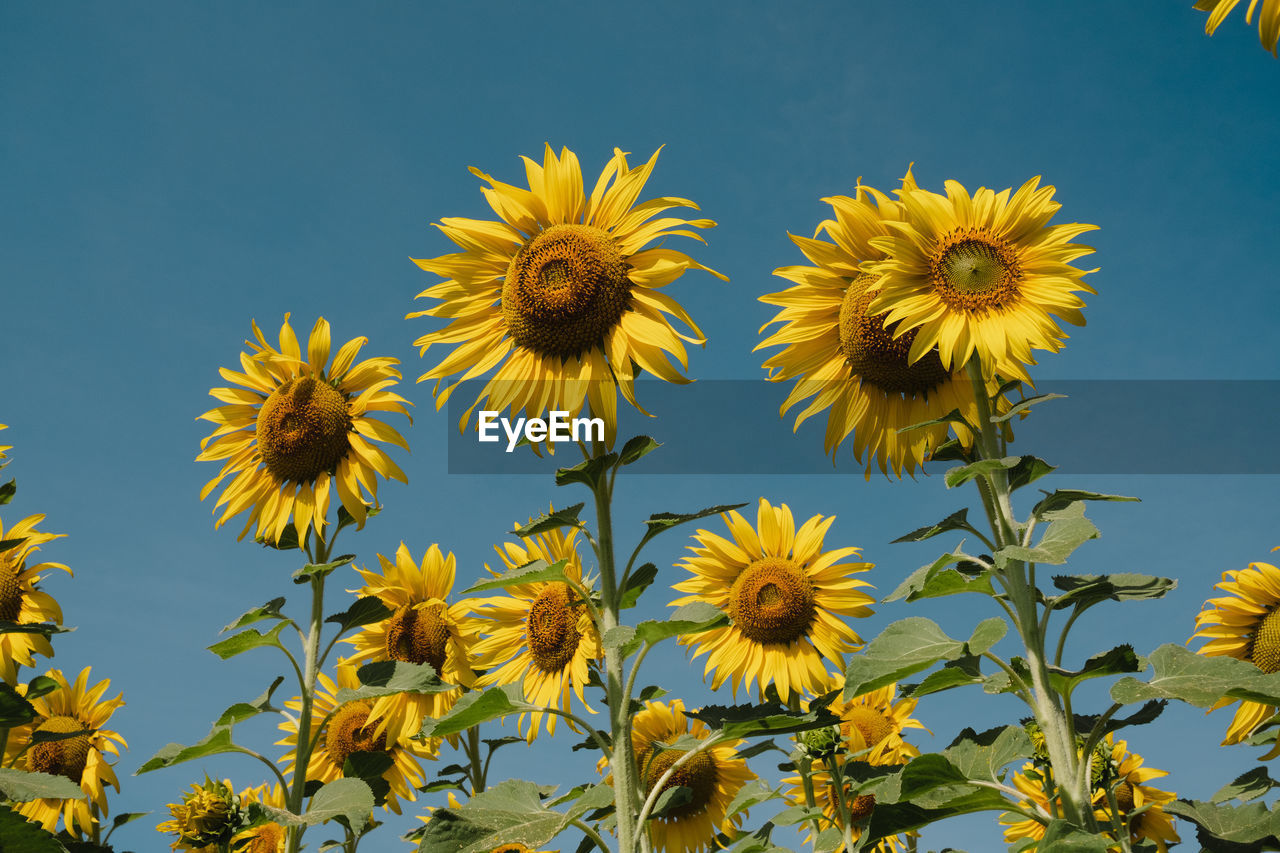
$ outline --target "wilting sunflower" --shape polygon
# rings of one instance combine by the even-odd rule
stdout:
[[[698,206],[684,198],[662,197],[635,204],[656,162],[658,151],[642,166],[632,168],[618,148],[587,198],[577,155],[565,148],[558,158],[547,144],[542,166],[524,157],[529,189],[503,183],[473,168],[472,172],[490,185],[481,189],[500,221],[444,218],[437,227],[464,251],[414,263],[448,279],[417,294],[441,303],[407,316],[449,318],[451,323],[414,341],[424,355],[432,344],[458,345],[449,355],[418,380],[435,379],[437,407],[442,407],[457,384],[496,369],[475,402],[495,411],[508,408],[532,418],[549,409],[579,414],[586,401],[592,414],[603,419],[611,442],[616,428],[616,388],[638,409],[633,387],[637,367],[670,382],[689,382],[668,360],[669,356],[688,368],[684,342],[704,344],[702,333],[679,303],[659,290],[689,269],[701,269],[728,280],[679,251],[649,244],[677,235],[703,240],[692,228],[710,228],[716,224],[708,219],[652,218],[669,209]],[[464,375],[442,391],[442,380],[459,372]],[[690,333],[675,331],[671,318],[679,319]]]
[[[56,568],[71,573],[68,567],[60,563],[44,562],[27,565],[28,558],[44,544],[65,535],[40,532],[34,528],[45,519],[45,515],[34,515],[26,518],[6,530],[0,520],[0,540],[21,540],[17,545],[0,552],[0,621],[20,624],[61,623],[62,611],[54,598],[36,586],[43,574]],[[33,653],[52,658],[54,653],[48,638],[40,633],[13,632],[0,634],[0,677],[8,684],[15,683],[17,666],[34,666]]]
[[[183,795],[182,802],[168,804],[170,818],[156,826],[159,832],[177,836],[170,849],[194,851],[215,850],[229,841],[240,820],[239,802],[229,780],[211,780],[207,776],[203,784],[193,783],[191,791]]]
[[[862,641],[846,620],[870,615],[873,598],[856,588],[870,585],[851,576],[871,568],[870,563],[840,561],[860,554],[860,548],[850,547],[823,552],[823,539],[835,517],[813,516],[797,532],[790,509],[785,504],[774,507],[761,498],[755,530],[736,510],[722,515],[733,537],[729,539],[698,529],[691,555],[679,564],[693,575],[672,588],[689,594],[670,603],[674,606],[702,600],[718,606],[730,617],[731,624],[680,641],[697,647],[693,657],[707,653],[706,674],[715,671],[712,687],[717,690],[728,677],[735,693],[743,682],[748,690],[758,678],[761,692],[772,681],[784,699],[794,693],[818,694],[829,681],[824,661],[831,661],[841,672],[844,668],[843,654],[857,649]]]
[[[727,817],[728,807],[744,784],[756,777],[736,751],[742,740],[719,744],[698,754],[676,769],[662,787],[662,791],[677,787],[688,788],[692,796],[688,802],[649,822],[650,834],[655,850],[679,853],[707,851],[715,847],[717,833],[732,833],[741,821],[742,814]],[[666,773],[689,750],[670,748],[670,744],[687,735],[704,741],[711,732],[703,722],[686,716],[683,701],[675,698],[672,702],[649,701],[632,719],[631,741],[644,797],[650,795]],[[602,758],[597,766],[603,773],[608,763]]]
[[[1277,51],[1280,40],[1280,0],[1251,0],[1246,15],[1246,23],[1252,23],[1252,16],[1259,6],[1259,35],[1262,45],[1276,56],[1280,56]],[[1205,26],[1206,33],[1211,35],[1241,0],[1198,0],[1193,7],[1198,10],[1211,12]]]
[[[447,603],[457,574],[454,554],[443,555],[438,545],[431,544],[419,566],[402,542],[393,561],[378,554],[382,572],[357,569],[366,585],[354,592],[360,596],[377,596],[393,613],[385,620],[365,626],[358,634],[343,641],[353,643],[356,651],[346,662],[354,664],[378,660],[392,660],[431,665],[443,681],[460,686],[455,691],[425,695],[404,693],[375,699],[371,710],[379,731],[386,730],[393,739],[409,738],[419,732],[424,716],[439,718],[451,709],[464,690],[476,683],[470,654],[477,627],[470,617],[471,602]]]
[[[878,277],[869,285],[876,293],[868,308],[900,337],[915,332],[906,360],[913,364],[931,357],[936,347],[943,369],[960,370],[975,352],[981,357],[986,373],[1029,381],[1026,365],[1035,364],[1031,349],[1059,350],[1065,337],[1055,317],[1079,326],[1085,323],[1079,291],[1095,292],[1080,279],[1087,273],[1069,262],[1094,250],[1069,240],[1097,226],[1074,223],[1049,226],[1048,221],[1061,206],[1052,200],[1053,186],[1040,187],[1035,177],[1013,194],[982,188],[972,195],[957,181],[946,181],[947,196],[919,189],[905,189],[900,196],[902,221],[884,220],[893,233],[869,240],[886,257],[867,262],[862,269]]]
[[[119,791],[119,783],[111,764],[106,761],[104,753],[119,756],[119,746],[128,746],[122,736],[103,727],[117,708],[125,704],[120,694],[115,699],[102,699],[111,684],[106,678],[89,688],[90,667],[85,667],[71,685],[60,670],[51,670],[45,674],[59,685],[49,694],[28,699],[38,715],[32,723],[12,730],[9,738],[25,747],[35,731],[72,735],[58,740],[40,742],[26,750],[17,762],[22,769],[66,777],[79,785],[87,800],[38,799],[18,804],[16,809],[30,820],[40,823],[47,831],[54,831],[60,814],[67,830],[74,835],[79,829],[91,835],[95,812],[102,818],[108,814],[104,782]]]
[[[1166,776],[1167,772],[1143,766],[1142,757],[1128,752],[1126,741],[1117,741],[1109,733],[1094,755],[1106,765],[1094,768],[1092,800],[1096,820],[1105,828],[1111,826],[1111,811],[1107,789],[1113,790],[1121,824],[1127,826],[1130,842],[1145,841],[1154,844],[1160,853],[1166,853],[1168,844],[1180,841],[1171,816],[1162,807],[1176,798],[1176,794],[1146,785],[1150,780]],[[1044,766],[1028,763],[1013,778],[1014,786],[1026,796],[1020,804],[1025,810],[1039,812],[1047,821],[1052,813],[1043,778]],[[1005,825],[1005,841],[1011,843],[1024,838],[1039,839],[1043,837],[1045,826],[1038,821],[1013,813],[1004,813],[999,820]]]
[[[1197,631],[1191,639],[1202,638],[1208,641],[1196,652],[1209,656],[1227,656],[1251,662],[1268,675],[1280,671],[1280,567],[1256,561],[1246,569],[1225,571],[1222,581],[1214,586],[1227,594],[1221,598],[1210,598],[1196,618]],[[1260,724],[1277,712],[1277,707],[1240,699],[1240,703],[1222,745],[1236,744],[1246,740]],[[1213,706],[1212,710],[1229,705],[1238,700],[1225,698]]]
[[[379,734],[370,719],[373,704],[367,698],[340,704],[336,695],[341,688],[359,688],[355,666],[340,662],[336,668],[336,682],[321,672],[312,711],[311,733],[314,739],[318,736],[307,767],[307,779],[326,783],[342,777],[344,763],[354,752],[378,752],[388,754],[393,761],[382,777],[391,786],[384,806],[397,814],[401,813],[398,798],[412,801],[416,799],[415,789],[424,784],[424,775],[416,757],[428,757],[425,750],[413,741],[392,739],[386,731]],[[292,773],[296,762],[299,721],[290,714],[279,726],[287,736],[276,743],[291,748],[279,761],[285,765],[285,775]],[[286,702],[286,707],[295,711],[301,710],[301,699],[295,698]],[[331,712],[335,712],[326,725],[323,721]]]
[[[474,644],[475,668],[489,671],[476,682],[479,687],[520,683],[527,702],[568,711],[571,693],[593,714],[582,693],[602,653],[601,643],[588,609],[572,586],[564,581],[522,583],[505,588],[506,596],[474,600],[480,630],[486,635]],[[559,529],[521,539],[521,544],[509,543],[494,547],[507,571],[539,559],[552,563],[565,559],[564,575],[579,586],[590,591],[592,580],[584,578],[576,548],[577,528],[566,533]],[[533,712],[525,735],[531,743],[538,733],[545,715],[548,734],[554,734],[557,715]],[[519,724],[522,733],[527,722],[522,714]],[[503,574],[486,566],[493,575]]]
[[[248,509],[249,516],[240,538],[256,525],[256,536],[276,543],[292,519],[300,543],[313,525],[320,532],[326,523],[332,485],[346,511],[362,526],[370,500],[377,501],[377,475],[407,481],[402,471],[373,440],[409,447],[397,430],[369,415],[380,410],[407,414],[405,399],[389,391],[399,377],[394,358],[374,358],[355,363],[356,355],[368,339],[359,336],[342,346],[329,366],[330,326],[324,318],[318,319],[310,335],[305,358],[286,314],[277,348],[268,344],[256,322],[252,323],[256,341],[245,341],[253,352],[240,354],[242,373],[220,367],[223,378],[244,388],[213,388],[209,394],[226,404],[199,416],[219,426],[202,444],[199,461],[224,461],[222,469],[200,492],[203,501],[225,477],[235,475],[219,497],[215,509],[225,507],[215,526]]]
[[[947,370],[934,350],[910,364],[907,358],[918,332],[914,329],[895,337],[896,327],[868,310],[876,292],[870,287],[877,277],[860,269],[863,263],[884,259],[884,252],[872,245],[872,240],[893,235],[886,222],[903,219],[902,205],[876,190],[859,184],[854,198],[839,196],[822,199],[833,207],[835,219],[821,222],[813,239],[791,235],[792,240],[815,266],[792,266],[775,269],[774,274],[796,283],[786,290],[760,297],[760,301],[783,309],[761,331],[776,323],[784,324],[756,347],[785,346],[764,363],[771,381],[799,380],[780,409],[782,413],[813,397],[796,418],[795,429],[812,415],[830,408],[824,442],[826,452],[833,455],[852,432],[854,456],[865,464],[868,477],[876,461],[882,473],[913,474],[931,450],[948,439],[946,423],[899,433],[898,429],[940,418],[957,409],[975,424],[978,414],[969,381],[960,371]],[[901,193],[917,189],[909,169]],[[833,242],[817,239],[825,232]]]
[[[839,785],[831,769],[832,764],[840,768],[849,768],[856,763],[839,753],[814,762],[811,768],[811,782],[814,794],[814,804],[830,822],[830,826],[840,829],[844,828],[840,799],[844,798],[850,817],[851,833],[855,841],[861,838],[863,825],[870,817],[877,801],[873,794],[853,794],[851,780],[842,771]],[[792,805],[803,806],[808,804],[802,777],[796,775],[783,778],[784,796]],[[875,853],[899,853],[909,848],[905,835],[894,835],[882,839],[869,849]],[[877,760],[865,762],[874,765],[893,763]],[[845,853],[843,842],[833,853]],[[811,828],[808,835],[812,841],[813,833]]]

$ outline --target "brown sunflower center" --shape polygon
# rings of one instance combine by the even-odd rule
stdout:
[[[677,768],[660,790],[664,791],[677,787],[684,787],[690,789],[691,797],[689,801],[666,812],[665,818],[681,818],[702,812],[710,801],[714,793],[718,778],[715,762],[706,752],[696,754]],[[646,791],[652,791],[662,777],[685,753],[679,750],[664,749],[656,745],[644,769]]]
[[[979,228],[954,229],[942,238],[930,261],[930,279],[936,293],[950,308],[971,313],[980,313],[1006,305],[1018,297],[1021,278],[1021,266],[1016,252],[1006,241],[996,238]]]
[[[603,341],[607,332],[615,326],[630,303],[631,283],[627,277],[629,267],[609,233],[589,225],[551,225],[526,242],[512,258],[502,287],[501,306],[511,338],[519,345],[544,355],[575,356]]]
[[[390,659],[420,664],[430,664],[440,674],[446,661],[448,640],[450,636],[449,623],[446,618],[444,604],[433,604],[419,609],[407,604],[398,608],[388,622],[386,632],[386,654]]]
[[[893,731],[893,725],[887,717],[875,709],[864,706],[855,706],[844,713],[844,720],[841,725],[842,733],[848,739],[856,729],[868,748],[874,747],[890,735]]]
[[[360,700],[344,705],[329,722],[326,735],[325,745],[335,765],[341,768],[352,754],[358,752],[388,752],[385,733],[375,736],[375,726],[367,724],[371,707],[368,702]]]
[[[23,596],[20,579],[20,565],[0,554],[0,621],[16,623],[20,615]]]
[[[252,835],[238,842],[235,848],[238,853],[275,853],[284,848],[286,838],[284,828],[278,824],[262,824],[252,829]]]
[[[513,842],[500,845],[489,851],[489,853],[534,853],[533,849],[517,842]]]
[[[572,660],[582,638],[578,625],[579,612],[574,603],[574,595],[566,583],[552,583],[547,585],[531,604],[527,619],[527,640],[531,656],[538,668],[547,673],[560,673]]]
[[[80,733],[70,737],[38,743],[28,752],[28,770],[63,776],[76,783],[80,783],[91,745],[89,730],[78,720],[66,715],[54,715],[36,727],[35,731],[61,735]]]
[[[279,481],[312,482],[323,472],[332,470],[350,449],[348,434],[352,424],[345,396],[327,383],[308,376],[288,380],[277,388],[260,408],[256,427],[257,441],[266,469]]]
[[[750,564],[735,580],[730,592],[729,615],[737,629],[749,639],[762,643],[789,643],[807,635],[816,615],[814,590],[807,576],[792,560],[778,557],[765,557]]]
[[[874,276],[864,274],[854,281],[847,290],[839,312],[839,346],[853,373],[887,393],[928,394],[939,386],[949,375],[936,351],[931,351],[913,364],[908,364],[908,354],[918,332],[914,329],[895,339],[892,333],[897,325],[886,328],[882,315],[868,317],[867,310],[874,295],[865,289]]]
[[[1118,809],[1123,814],[1128,814],[1133,810],[1135,803],[1133,786],[1130,782],[1125,781],[1118,786],[1115,792],[1115,796]]]
[[[1249,659],[1264,672],[1270,674],[1280,671],[1280,609],[1275,609],[1268,613],[1258,625],[1250,642],[1249,651]]]
[[[851,822],[855,823],[860,823],[868,819],[871,815],[876,804],[875,795],[857,795],[849,805]]]

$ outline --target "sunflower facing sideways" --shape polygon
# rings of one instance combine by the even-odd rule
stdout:
[[[691,797],[687,802],[650,821],[648,825],[654,848],[661,853],[701,853],[715,848],[717,833],[732,833],[742,814],[727,817],[728,807],[744,784],[757,777],[737,753],[740,741],[727,741],[700,752],[677,767],[662,785],[662,792],[678,786],[689,789]],[[711,733],[703,722],[686,716],[683,702],[677,698],[670,702],[650,701],[633,718],[631,740],[643,795],[650,796],[663,777],[687,751],[666,746],[687,735],[704,741]],[[608,764],[602,758],[598,766],[602,772]]]
[[[371,719],[372,703],[366,698],[343,703],[336,696],[342,688],[354,689],[360,686],[355,667],[345,663],[338,663],[333,680],[321,672],[318,677],[318,687],[312,709],[311,732],[315,742],[307,768],[306,779],[326,783],[342,777],[345,761],[355,752],[380,752],[391,756],[392,762],[382,777],[391,787],[384,806],[396,814],[400,813],[399,799],[416,800],[415,790],[424,784],[424,774],[416,759],[431,757],[416,741],[394,739],[387,730],[379,733]],[[276,744],[291,747],[281,760],[287,778],[296,765],[299,724],[295,716],[289,715],[278,727],[287,735]],[[301,699],[295,698],[286,702],[286,707],[296,712],[301,709]]]
[[[393,358],[354,360],[367,339],[359,336],[340,347],[330,366],[330,326],[323,317],[316,321],[303,354],[286,313],[277,348],[268,343],[255,321],[253,327],[256,341],[246,341],[252,352],[240,354],[243,373],[221,368],[222,377],[242,388],[213,388],[209,394],[225,404],[199,417],[219,425],[203,442],[198,461],[223,461],[222,471],[201,490],[202,501],[227,477],[232,477],[214,507],[224,509],[215,526],[248,509],[249,516],[240,538],[256,526],[256,537],[276,543],[292,520],[300,544],[312,527],[323,532],[333,490],[348,513],[362,526],[369,504],[377,498],[377,475],[407,481],[402,471],[374,441],[393,443],[408,450],[406,442],[394,428],[370,416],[376,412],[396,412],[407,415],[406,400],[389,390],[400,377]]]
[[[391,660],[431,665],[443,681],[460,686],[454,691],[431,694],[401,693],[374,699],[371,717],[394,739],[408,738],[419,733],[424,716],[441,717],[453,707],[463,690],[476,682],[470,654],[476,626],[470,616],[471,602],[447,603],[457,574],[454,554],[443,554],[435,543],[428,548],[419,566],[402,542],[393,561],[378,554],[382,572],[357,569],[365,585],[354,592],[360,596],[375,596],[393,612],[389,618],[366,626],[353,637],[343,639],[356,647],[347,662],[353,664]]]
[[[71,573],[67,566],[58,563],[44,562],[28,565],[27,561],[42,545],[65,535],[40,532],[35,529],[44,519],[44,515],[32,515],[7,529],[0,520],[0,540],[20,540],[18,544],[0,552],[0,621],[18,624],[61,623],[62,611],[54,598],[36,586],[42,575],[55,568]],[[15,684],[17,666],[34,666],[34,653],[52,658],[53,650],[47,636],[41,633],[7,632],[0,634],[0,677],[8,684]]]
[[[845,768],[854,763],[845,755],[836,754],[813,762],[810,775],[814,798],[814,804],[828,820],[831,827],[843,829],[844,813],[848,810],[852,838],[856,841],[862,837],[862,827],[871,816],[876,804],[874,794],[853,794],[850,779],[842,775],[839,786],[831,767]],[[802,806],[807,804],[806,790],[800,775],[783,777],[784,797],[791,805]],[[871,853],[902,853],[910,848],[904,835],[894,835],[880,839],[873,847],[865,848]],[[842,842],[833,853],[849,853]],[[874,766],[893,762],[868,761]],[[812,842],[813,832],[811,827],[808,838]],[[843,809],[840,805],[841,797],[846,801]]]
[[[617,389],[638,409],[633,387],[637,367],[667,381],[689,382],[667,358],[688,366],[684,342],[704,344],[702,333],[682,307],[660,289],[689,269],[699,269],[728,280],[681,252],[651,243],[676,235],[702,240],[696,230],[715,226],[710,219],[652,218],[675,207],[698,208],[684,198],[662,197],[635,204],[656,162],[658,151],[643,166],[629,167],[625,153],[617,150],[587,197],[578,158],[565,147],[558,157],[547,144],[542,165],[523,157],[529,189],[500,182],[473,167],[472,172],[490,185],[481,189],[499,221],[446,217],[436,226],[464,251],[414,262],[447,280],[417,294],[440,303],[407,316],[448,318],[449,324],[414,341],[423,355],[435,344],[456,345],[456,349],[418,380],[436,380],[436,407],[442,407],[457,384],[496,369],[475,402],[493,410],[508,409],[534,417],[549,409],[579,414],[585,402],[594,416],[603,418],[610,443],[616,430]],[[458,381],[441,390],[443,380],[461,372]],[[681,321],[689,334],[675,330],[671,318]]]
[[[603,652],[596,627],[575,585],[590,593],[593,582],[584,577],[576,548],[578,529],[554,530],[495,547],[506,571],[540,559],[552,564],[565,559],[564,574],[573,584],[561,581],[535,582],[505,587],[506,596],[474,600],[475,611],[480,631],[486,635],[473,646],[476,668],[489,671],[476,682],[478,687],[520,683],[526,700],[540,706],[568,711],[572,694],[592,714],[582,692]],[[525,736],[530,743],[536,738],[545,715],[548,734],[555,733],[557,715],[533,711]],[[522,733],[527,722],[523,714],[519,723]],[[492,575],[502,574],[486,566]]]
[[[708,601],[727,613],[732,623],[679,641],[695,646],[694,657],[707,653],[706,673],[715,672],[711,686],[716,690],[729,678],[735,694],[744,682],[748,691],[758,679],[761,693],[772,682],[785,702],[793,693],[820,694],[829,681],[825,660],[844,670],[843,655],[862,644],[847,620],[870,615],[873,598],[857,588],[870,585],[851,576],[871,568],[871,563],[841,561],[859,555],[860,548],[850,547],[823,552],[823,540],[835,517],[813,516],[796,531],[791,511],[785,504],[774,507],[761,498],[755,528],[735,510],[722,515],[733,539],[698,529],[691,555],[679,564],[693,575],[672,588],[689,594],[670,603],[673,607],[696,601]]]
[[[29,820],[39,823],[48,831],[54,831],[61,814],[67,832],[91,834],[95,817],[106,817],[108,813],[105,786],[110,785],[119,791],[119,781],[104,754],[119,755],[119,746],[128,746],[122,736],[103,727],[117,708],[125,704],[120,695],[113,699],[103,699],[111,684],[106,678],[89,688],[90,668],[85,667],[71,685],[60,670],[51,670],[45,674],[59,685],[50,693],[29,700],[38,715],[33,722],[10,731],[10,740],[26,747],[34,733],[47,732],[71,736],[33,744],[21,754],[16,765],[21,769],[66,777],[80,786],[87,798],[80,800],[37,799],[19,804],[16,809]]]
[[[835,219],[821,222],[813,239],[791,235],[791,239],[814,265],[777,268],[773,273],[796,284],[787,290],[760,297],[760,301],[782,308],[760,332],[777,323],[783,324],[755,348],[786,347],[763,363],[771,381],[798,380],[780,409],[782,414],[813,397],[796,418],[795,429],[812,415],[830,408],[824,442],[827,453],[834,456],[840,444],[853,432],[853,451],[860,463],[864,460],[868,478],[876,461],[882,473],[911,474],[926,460],[929,451],[947,440],[949,427],[944,423],[900,433],[899,429],[940,418],[957,409],[973,424],[978,418],[969,380],[960,372],[945,369],[935,351],[909,364],[908,355],[917,336],[915,329],[895,337],[896,328],[868,310],[876,292],[869,287],[877,277],[861,270],[860,264],[885,258],[884,252],[872,245],[872,240],[892,235],[887,223],[903,218],[902,206],[875,189],[859,185],[854,198],[839,196],[822,199],[833,207]],[[903,179],[903,193],[917,189],[910,170]],[[825,232],[833,242],[817,239]]]
[[[1263,46],[1275,56],[1280,56],[1278,45],[1280,45],[1280,0],[1250,0],[1245,19],[1251,25],[1254,12],[1259,11],[1259,37]],[[1211,11],[1205,25],[1205,32],[1211,36],[1222,22],[1238,4],[1241,0],[1197,0],[1193,8],[1203,11]]]
[[[985,374],[1030,381],[1025,366],[1035,364],[1031,349],[1058,351],[1065,337],[1055,317],[1080,327],[1085,323],[1079,291],[1094,292],[1081,278],[1088,273],[1069,264],[1093,249],[1070,240],[1096,226],[1075,223],[1049,226],[1048,222],[1061,205],[1053,201],[1053,186],[1039,187],[1039,178],[1032,178],[1015,193],[980,188],[972,195],[957,181],[946,181],[946,196],[915,188],[900,193],[902,221],[884,220],[892,234],[869,241],[885,257],[864,263],[862,270],[876,276],[869,286],[876,293],[867,309],[893,327],[898,338],[915,331],[907,356],[910,364],[932,357],[935,347],[943,369],[960,370],[975,352],[981,359]]]
[[[1250,662],[1267,674],[1280,672],[1280,567],[1256,561],[1243,570],[1231,570],[1224,572],[1222,581],[1214,586],[1227,595],[1208,600],[1196,619],[1197,630],[1191,639],[1201,638],[1207,641],[1197,652],[1207,656],[1227,656]],[[1239,706],[1227,730],[1223,745],[1242,743],[1265,721],[1278,711],[1276,707],[1247,700],[1239,700]],[[1211,710],[1229,705],[1238,700],[1226,698],[1218,702]]]

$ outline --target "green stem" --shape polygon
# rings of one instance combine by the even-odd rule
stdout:
[[[466,733],[465,751],[470,762],[471,797],[486,790],[485,768],[481,754],[481,746],[479,726],[471,726]]]
[[[832,779],[833,790],[838,792],[835,798],[838,804],[840,813],[840,827],[842,831],[844,842],[844,849],[850,851],[855,849],[852,822],[852,814],[845,791],[843,776],[838,761],[830,760],[828,769]]]
[[[604,853],[613,853],[601,836],[591,827],[579,819],[574,819],[569,822],[581,831],[596,844],[597,847]]]
[[[311,719],[319,661],[319,651],[324,615],[323,607],[324,575],[318,574],[311,577],[312,599],[311,616],[305,646],[304,688],[302,694],[292,786],[289,790],[288,803],[290,811],[300,816],[303,812],[303,803],[307,779],[307,770],[312,749],[311,738]],[[287,853],[298,853],[305,826],[290,826],[288,832]],[[316,530],[316,552],[313,556],[313,562],[318,563],[328,562],[329,548],[324,541],[321,532]]]

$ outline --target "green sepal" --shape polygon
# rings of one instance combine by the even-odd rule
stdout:
[[[1130,677],[1121,679],[1112,686],[1110,693],[1113,700],[1121,705],[1157,699],[1175,699],[1200,707],[1209,707],[1224,698],[1243,699],[1269,705],[1280,705],[1280,673],[1267,675],[1251,663],[1229,657],[1199,655],[1179,645],[1165,644],[1156,649],[1148,658],[1153,675],[1148,682],[1142,682]]]
[[[463,596],[479,592],[503,588],[521,584],[537,582],[565,582],[566,576],[564,570],[568,560],[563,558],[551,564],[541,559],[536,559],[490,579],[480,581],[463,591]]]
[[[339,634],[345,633],[353,628],[379,622],[389,617],[394,613],[376,596],[364,596],[357,599],[347,610],[327,616],[324,622],[337,624]]]
[[[223,628],[219,633],[226,633],[266,619],[284,620],[289,619],[280,612],[286,601],[285,597],[277,597],[258,607],[248,610],[234,621]]]
[[[1029,411],[1031,407],[1040,403],[1055,399],[1066,399],[1067,395],[1052,393],[1047,393],[1026,398],[1016,403],[1005,413],[1001,415],[994,415],[990,417],[990,423],[1002,423]]]
[[[620,454],[619,459],[619,465],[630,465],[662,445],[650,436],[640,435],[627,440]]]
[[[71,799],[82,800],[86,797],[78,784],[63,776],[11,768],[0,768],[0,792],[6,799],[19,802],[25,802],[37,799]]]
[[[266,634],[261,633],[256,629],[251,628],[223,640],[208,647],[209,650],[224,660],[253,649],[267,646],[285,649],[279,638],[280,633],[291,623],[284,621],[280,621]]]
[[[627,577],[623,586],[619,593],[619,609],[628,609],[636,605],[640,596],[653,582],[657,578],[658,570],[654,563],[645,563],[632,571]]]
[[[542,514],[525,525],[516,527],[511,533],[516,536],[528,537],[565,527],[581,528],[582,524],[578,517],[579,512],[584,508],[583,502],[550,512]]]
[[[573,483],[583,483],[594,491],[598,488],[603,478],[618,460],[618,454],[610,452],[601,456],[591,458],[571,467],[558,469],[555,474],[555,483],[558,487]]]
[[[301,584],[326,576],[336,569],[349,564],[354,561],[356,555],[352,554],[340,556],[332,561],[320,564],[307,564],[293,573],[292,578],[296,584]]]

